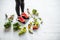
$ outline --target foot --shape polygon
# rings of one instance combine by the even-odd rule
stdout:
[[[21,16],[26,19],[29,19],[29,16],[25,13],[23,12]]]
[[[18,22],[19,21],[23,23],[25,23],[25,19],[21,16],[19,16],[18,18]]]

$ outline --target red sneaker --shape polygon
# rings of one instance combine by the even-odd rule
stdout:
[[[25,19],[21,16],[19,16],[18,18],[18,22],[19,21],[23,23],[25,23]]]
[[[29,19],[29,16],[25,13],[23,12],[21,16],[26,19]]]

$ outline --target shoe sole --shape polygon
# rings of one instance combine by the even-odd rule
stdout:
[[[16,20],[18,21],[24,24],[26,23],[24,22],[22,22],[17,19]]]
[[[25,16],[21,16],[25,19],[30,19],[28,18],[23,17]]]
[[[24,22],[22,22],[18,20],[20,22],[24,24],[26,23]]]

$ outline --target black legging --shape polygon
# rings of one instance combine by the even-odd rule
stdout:
[[[24,12],[24,0],[15,0],[16,2],[16,12],[19,17],[20,15],[20,8],[18,7],[21,7],[21,11]]]

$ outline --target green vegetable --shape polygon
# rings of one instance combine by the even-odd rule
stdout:
[[[42,18],[37,18],[41,21],[41,25],[43,23]]]
[[[34,18],[34,22],[38,21],[36,20],[38,19],[34,17],[33,20]]]
[[[28,29],[29,33],[33,34],[33,33],[30,29],[29,31]]]
[[[40,15],[38,14],[40,13],[36,13],[36,16]]]
[[[6,19],[9,17],[7,16],[9,15],[5,14]]]
[[[43,18],[39,18],[40,22],[42,19]]]
[[[26,27],[23,27],[18,34],[20,35],[25,34],[27,30],[26,31]]]
[[[37,19],[38,18],[33,18],[34,20],[33,25],[34,23],[33,28],[33,30],[38,29],[39,25],[39,23]]]
[[[35,10],[34,8],[32,11],[33,14],[36,14],[37,12],[36,8]]]
[[[28,25],[28,32],[32,34],[34,33],[31,31],[32,22],[31,21]]]
[[[32,12],[32,14],[36,15],[37,17],[39,13],[38,14],[36,9],[33,9]]]
[[[34,23],[37,25],[39,25],[39,22],[37,21]]]
[[[8,18],[9,19],[7,20],[12,22],[14,18],[14,15],[12,15]]]
[[[34,20],[34,25],[39,25],[39,23],[35,17]]]
[[[41,24],[43,24],[43,21],[41,21]]]
[[[14,31],[19,30],[21,25],[19,23],[15,23],[14,25],[13,23],[13,29],[16,30]]]
[[[32,23],[31,21],[28,25],[28,29],[31,29]]]
[[[5,28],[7,28],[11,27],[11,22],[6,22],[4,25]]]

